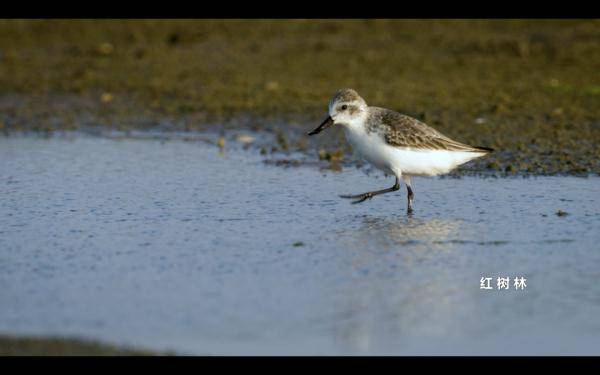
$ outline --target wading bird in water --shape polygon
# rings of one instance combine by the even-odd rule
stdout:
[[[377,168],[396,177],[394,187],[355,195],[341,195],[342,198],[356,199],[353,203],[359,203],[378,195],[399,190],[401,179],[406,182],[408,203],[407,212],[411,213],[414,195],[411,185],[411,176],[433,176],[446,173],[464,163],[492,152],[491,148],[470,146],[451,139],[418,120],[388,109],[370,106],[364,100],[354,89],[342,89],[337,92],[329,103],[329,116],[315,129],[307,134],[314,135],[333,125],[342,125],[348,141],[359,155]]]

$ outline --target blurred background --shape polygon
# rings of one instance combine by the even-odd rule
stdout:
[[[485,162],[474,163],[470,169],[500,173],[561,173],[580,174],[599,173],[600,63],[600,21],[596,20],[5,20],[0,22],[0,126],[6,131],[74,129],[90,125],[124,130],[160,127],[164,130],[252,129],[278,133],[279,144],[261,145],[270,151],[306,150],[315,147],[300,136],[326,114],[328,100],[338,88],[353,87],[372,105],[391,108],[420,119],[452,137],[467,143],[490,146],[501,151]],[[312,155],[350,154],[340,132],[332,132],[337,136],[321,138]]]

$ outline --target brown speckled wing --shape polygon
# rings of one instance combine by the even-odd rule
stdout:
[[[371,107],[371,115],[368,121],[368,131],[373,131],[382,133],[386,142],[391,145],[397,147],[409,147],[414,149],[429,150],[463,151],[472,152],[481,152],[485,150],[455,141],[445,136],[434,129],[414,118],[389,110],[375,107]]]

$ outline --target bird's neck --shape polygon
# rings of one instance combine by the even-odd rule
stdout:
[[[360,116],[355,117],[348,121],[342,124],[346,132],[359,133],[365,131],[364,127],[369,115],[368,107],[366,110],[362,111]]]

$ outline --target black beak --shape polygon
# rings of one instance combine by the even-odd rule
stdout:
[[[333,119],[329,116],[317,127],[317,128],[312,131],[308,133],[309,136],[317,134],[329,127],[333,125],[334,123]]]

